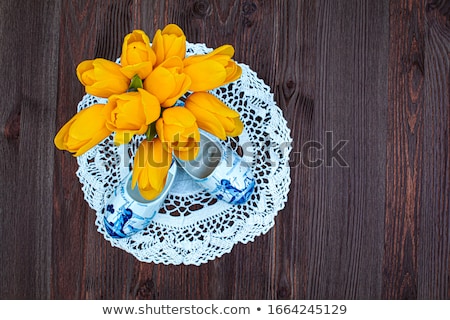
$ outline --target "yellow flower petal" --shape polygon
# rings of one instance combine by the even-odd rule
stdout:
[[[85,87],[87,93],[100,97],[104,97],[106,98],[113,94],[123,93],[127,91],[130,80],[120,72],[120,66],[113,62],[100,58],[93,60],[87,60],[80,63],[77,68],[77,76],[79,80]]]
[[[184,73],[188,75],[191,79],[191,83],[190,90],[195,91],[204,91],[211,90],[217,87],[221,86],[226,78],[226,72],[223,66],[219,63],[215,61],[211,60],[206,60],[204,61],[190,65],[184,68]]]
[[[182,156],[189,157],[198,152],[198,151],[192,149],[198,148],[200,140],[200,135],[194,115],[188,110],[182,107],[173,107],[165,110],[162,115],[162,118],[158,119],[156,123],[156,130],[165,150],[177,152],[181,152]]]
[[[80,82],[84,85],[86,85],[85,79],[83,79],[83,75],[88,71],[93,69],[93,60],[87,60],[83,61],[77,66],[76,71],[77,76]]]
[[[109,115],[106,125],[108,129],[117,132],[114,141],[116,144],[120,144],[129,142],[133,134],[144,134],[147,130],[149,124],[155,121],[159,118],[161,108],[158,101],[154,96],[142,89],[138,89],[138,92],[130,92],[123,94],[111,96],[109,99],[105,109]]]
[[[227,75],[224,84],[228,83],[233,82],[240,78],[242,74],[242,68],[233,61],[230,61],[229,65],[226,68]]]
[[[154,64],[159,65],[163,60],[164,62],[164,57],[165,53],[164,50],[164,46],[161,29],[160,31],[159,28],[155,33],[154,37],[152,41],[152,48],[155,53],[156,63]]]
[[[242,70],[231,58],[234,54],[234,48],[230,45],[224,45],[207,54],[201,55],[195,55],[185,58],[183,62],[185,68],[185,72],[191,79],[192,83],[190,89],[195,92],[198,91],[207,91],[236,80],[241,76]],[[210,76],[208,78],[208,71],[210,72]]]
[[[219,99],[210,93],[206,92],[195,92],[189,96],[187,100],[189,105],[191,104],[195,104],[202,107],[202,108],[211,112],[219,114],[225,117],[239,117],[239,113],[236,111],[230,108]]]
[[[175,80],[173,75],[168,69],[161,67],[157,67],[147,78],[144,83],[144,88],[149,92],[156,96],[161,104],[167,100],[172,94],[175,90],[176,86]]]
[[[141,127],[143,128],[140,130],[130,131],[120,130],[116,130],[114,138],[114,143],[115,145],[119,145],[126,144],[130,142],[134,134],[141,134],[145,133],[146,129],[145,127]]]
[[[107,79],[111,77],[112,76],[118,78],[122,78],[120,74],[120,70],[121,66],[118,64],[114,62],[101,58],[97,58],[92,61],[92,63],[96,77],[100,79]]]
[[[145,119],[145,124],[149,124],[157,120],[160,116],[161,109],[160,106],[158,99],[153,95],[145,90],[139,88],[138,91],[139,92],[141,96],[141,100],[146,120]]]
[[[165,110],[163,113],[164,122],[167,124],[171,125],[175,125],[187,128],[191,127],[196,121],[195,117],[193,115],[190,111],[185,108],[181,107],[173,107]]]
[[[233,137],[239,136],[243,131],[244,125],[240,119],[239,118],[235,118],[234,120],[235,122],[235,126],[234,130],[230,131],[228,134],[228,136]]]
[[[116,79],[109,79],[102,81],[96,82],[89,86],[85,86],[86,93],[99,97],[108,97],[114,94],[126,92],[128,88],[128,83],[124,81],[124,82],[117,81]]]
[[[104,105],[97,104],[82,110],[72,117],[58,132],[54,139],[55,146],[61,150],[67,150],[77,156],[81,155],[99,143],[112,133],[106,126],[106,117],[104,111]]]
[[[188,76],[184,74],[179,74],[181,75],[175,75],[175,79],[176,87],[172,97],[171,97],[167,99],[162,104],[163,107],[169,107],[175,105],[175,104],[178,100],[182,96],[188,91],[191,85],[191,80]]]
[[[243,127],[239,113],[231,109],[213,95],[207,92],[195,92],[186,99],[185,107],[193,113],[197,120],[198,126],[204,130],[213,134],[221,139],[226,139],[226,136],[236,136],[242,133]]]
[[[134,30],[133,32],[125,36],[122,48],[121,61],[121,65],[125,67],[126,66],[138,64],[142,62],[150,62],[152,66],[155,62],[156,58],[155,54],[150,46],[150,41],[148,36],[141,30]]]
[[[132,65],[128,65],[124,67],[123,66],[120,70],[128,79],[132,79],[136,74],[140,77],[138,78],[144,79],[150,74],[151,74],[153,67],[152,62],[151,62],[145,61],[147,62],[143,62]]]
[[[218,119],[210,112],[206,110],[201,108],[195,104],[191,104],[188,106],[187,104],[186,106],[194,115],[196,118],[198,126],[202,129],[214,135],[220,139],[225,140],[226,138],[226,133],[222,125]]]
[[[137,182],[137,180],[142,173],[145,167],[147,155],[148,153],[148,144],[144,143],[145,139],[139,146],[134,158],[133,167],[132,180],[131,184],[132,188],[134,188]]]
[[[186,49],[186,38],[183,36],[178,36],[176,37],[170,34],[167,38],[167,42],[171,43],[170,44],[165,54],[166,59],[169,57],[176,56],[182,58],[184,58]]]
[[[155,52],[156,60],[155,65],[159,65],[165,60],[174,56],[184,59],[186,50],[186,38],[182,30],[176,24],[171,24],[166,26],[163,30],[157,30],[154,36],[152,43],[152,48]]]
[[[157,67],[144,81],[144,88],[157,97],[160,103],[164,107],[169,107],[174,105],[178,99],[188,91],[191,83],[190,78],[182,72],[183,68],[182,60],[178,57],[174,56],[166,60]]]
[[[158,197],[161,192],[160,190],[150,189],[140,189],[139,191],[142,197],[146,199],[147,200],[153,200]]]
[[[167,148],[167,143],[164,143],[168,141],[165,137],[164,130],[164,123],[163,118],[160,118],[156,121],[155,126],[156,130],[158,134],[158,137],[163,141],[163,145],[165,145]]]
[[[183,31],[178,25],[174,24],[170,24],[166,25],[162,32],[162,34],[172,34],[178,37],[180,37],[184,36],[184,32]]]
[[[185,67],[194,64],[210,59],[217,55],[221,55],[228,56],[230,59],[234,54],[234,50],[233,46],[229,45],[224,45],[222,46],[217,48],[211,52],[207,54],[201,55],[193,55],[186,58],[183,62]]]
[[[128,56],[127,58],[130,65],[141,63],[142,61],[146,61],[147,57],[147,55],[145,51],[146,49],[146,44],[142,42],[136,42],[138,41],[129,43],[128,50]],[[130,48],[131,47],[134,49],[130,50]]]
[[[159,138],[156,138],[151,141],[145,140],[141,142],[135,156],[133,167],[132,181],[131,183],[133,188],[137,185],[142,196],[149,200],[156,198],[162,191],[165,185],[168,171],[172,162],[172,154],[168,152],[163,148],[163,144]]]
[[[151,166],[152,169],[149,175],[149,181],[152,187],[158,190],[162,190],[165,184],[165,181],[167,176],[168,170],[172,162],[172,154],[166,151],[163,147],[161,140],[156,138],[149,143],[152,143],[149,153],[149,155],[152,159]]]

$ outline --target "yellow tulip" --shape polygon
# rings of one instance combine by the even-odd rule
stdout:
[[[156,123],[156,129],[158,136],[163,143],[163,145],[168,151],[172,150],[178,158],[187,161],[195,159],[199,150],[200,135],[195,117],[190,111],[183,107],[172,107],[164,110],[161,118],[158,119]]]
[[[183,61],[178,57],[174,56],[165,61],[153,70],[153,71],[145,80],[143,85],[146,90],[156,96],[163,107],[169,107],[174,105],[179,98],[187,92],[191,83],[190,78],[183,73]]]
[[[181,59],[185,59],[186,47],[186,38],[182,29],[178,26],[174,24],[168,24],[162,31],[158,29],[155,34],[152,43],[152,47],[156,55],[156,61],[155,66],[160,64],[167,59],[171,57],[176,56]]]
[[[243,129],[243,123],[241,122],[239,113],[231,109],[212,94],[205,92],[195,92],[186,99],[185,106],[196,118],[197,123],[200,128],[224,140],[228,136],[234,137],[240,135]]]
[[[205,55],[196,55],[188,57],[184,60],[184,71],[191,79],[192,83],[190,89],[192,91],[207,91],[236,80],[242,75],[242,69],[231,58],[234,54],[234,48],[230,45],[224,45]]]
[[[57,148],[61,150],[66,150],[70,152],[75,156],[80,156],[103,140],[111,134],[111,132],[106,126],[106,115],[104,109],[105,105],[95,104],[79,112],[68,121],[58,132],[54,139],[54,143]]]
[[[155,54],[150,45],[149,37],[141,30],[134,30],[133,32],[125,36],[122,48],[122,52],[120,62],[123,67],[120,71],[130,79],[137,74],[141,79],[145,79],[152,70],[156,59]]]
[[[165,185],[169,169],[172,162],[172,154],[163,148],[163,144],[159,138],[155,138],[150,141],[146,140],[142,141],[137,150],[134,161],[131,186],[134,189],[137,184],[141,195],[148,200],[153,200],[161,193]]]
[[[117,144],[123,144],[128,143],[134,134],[144,134],[147,130],[149,124],[159,118],[161,107],[156,97],[142,89],[138,89],[138,92],[130,92],[118,95],[114,95],[109,98],[108,102],[105,106],[105,110],[109,116],[106,125],[108,129],[115,132],[114,142]]]
[[[87,60],[80,63],[76,70],[77,76],[79,80],[85,87],[86,92],[89,94],[100,97],[107,98],[111,95],[126,92],[129,86],[130,81],[121,71],[121,66],[116,63],[100,58],[93,60]]]

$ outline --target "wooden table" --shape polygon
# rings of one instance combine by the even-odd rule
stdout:
[[[103,1],[27,1],[3,0],[0,4],[1,81],[0,148],[1,166],[0,219],[0,298],[16,299],[450,299],[450,5],[448,1],[392,0],[301,0],[277,0]],[[230,42],[236,49],[235,59],[250,66],[271,87],[292,131],[293,143],[290,195],[286,208],[278,214],[274,228],[253,243],[236,245],[231,253],[202,266],[170,266],[140,263],[131,255],[110,245],[96,230],[94,212],[86,205],[76,173],[77,162],[70,154],[55,149],[53,139],[56,132],[75,112],[84,91],[75,74],[75,67],[83,60],[99,57],[114,59],[119,56],[124,35],[134,29],[143,29],[150,35],[168,23],[177,23],[185,32],[190,42],[203,42],[212,48]]]

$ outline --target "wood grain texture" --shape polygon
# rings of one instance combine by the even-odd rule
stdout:
[[[309,281],[308,297],[334,298],[347,299],[376,297],[380,295],[381,263],[379,258],[383,251],[384,184],[386,127],[387,93],[387,70],[388,38],[387,2],[375,1],[323,1],[317,8],[318,41],[316,57],[315,101],[312,134],[312,140],[321,142],[325,147],[321,155],[324,162],[319,168],[311,170],[310,216],[311,230]],[[340,163],[331,158],[330,149],[341,140],[347,141],[340,153],[346,163]]]
[[[422,183],[423,155],[423,112],[424,108],[423,93],[424,47],[424,13],[422,1],[400,1],[391,3],[390,12],[390,23],[391,27],[390,42],[391,46],[389,61],[389,135],[387,141],[386,211],[385,254],[384,267],[383,298],[393,297],[409,299],[417,298],[417,269],[418,229],[418,214],[421,205],[419,196],[421,192]]]
[[[450,136],[450,7],[447,0],[379,0],[274,0],[131,0],[17,1],[5,0],[0,3],[1,79],[0,147],[2,188],[0,194],[0,299],[450,299]],[[83,60],[99,57],[115,60],[120,54],[123,37],[133,29],[143,29],[150,35],[170,22],[181,26],[190,42],[204,42],[211,48],[227,43],[234,45],[236,60],[249,65],[271,87],[292,131],[291,189],[286,207],[279,213],[271,230],[250,244],[237,244],[229,254],[201,266],[170,266],[142,263],[122,250],[113,247],[95,230],[95,213],[86,204],[76,175],[77,163],[69,154],[54,149],[53,138],[57,130],[73,115],[84,92],[75,75],[75,68]]]
[[[1,53],[2,68],[1,101],[4,110],[1,114],[2,133],[0,140],[2,159],[2,184],[0,196],[2,222],[0,231],[2,238],[0,247],[2,263],[1,272],[0,296],[20,299],[31,298],[48,297],[51,289],[50,275],[53,201],[52,203],[54,149],[52,145],[55,127],[54,120],[57,103],[58,77],[58,66],[57,61],[59,37],[58,20],[60,13],[60,5],[51,1],[43,1],[34,3],[6,1],[1,4],[0,12],[2,23],[0,36],[3,42]],[[24,15],[28,18],[25,24],[21,19]]]
[[[383,298],[411,299],[448,298],[449,289],[448,264],[449,254],[448,237],[449,223],[448,191],[449,183],[448,175],[449,83],[449,53],[448,12],[442,2],[431,2],[426,5],[421,1],[400,1],[391,3],[390,11],[391,19],[389,78],[389,134],[387,143],[385,255],[383,269],[384,276],[383,287]]]
[[[417,262],[418,275],[417,294],[419,299],[448,299],[450,291],[450,240],[449,236],[450,218],[449,214],[450,210],[449,198],[450,192],[450,135],[449,131],[450,119],[450,2],[437,1],[426,6],[425,14],[424,69],[424,80],[423,87],[424,97],[423,124],[424,128],[423,147],[423,186],[421,190],[421,202],[419,227],[420,233],[419,252]]]

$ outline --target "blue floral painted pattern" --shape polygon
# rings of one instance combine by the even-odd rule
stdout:
[[[232,204],[242,204],[247,202],[253,192],[255,184],[254,179],[246,177],[245,180],[245,187],[241,189],[236,188],[229,180],[225,179],[221,179],[219,184],[217,184],[216,189],[211,192],[216,195],[216,197],[221,200],[225,198],[230,200],[227,201]]]
[[[211,194],[214,194],[219,200],[223,200],[235,205],[247,202],[251,196],[254,190],[256,184],[250,167],[244,165],[241,158],[231,150],[223,151],[221,162],[212,175],[208,178],[202,181],[208,188]],[[232,166],[227,165],[230,159],[232,160]]]
[[[105,218],[105,227],[108,233],[114,238],[122,238],[126,236],[126,235],[123,229],[127,222],[131,219],[133,215],[133,211],[128,208],[124,210],[120,210],[118,219],[116,219],[114,223],[108,221],[106,217]],[[115,211],[113,205],[108,205],[106,210],[111,213],[113,214]]]
[[[109,219],[112,215],[105,215],[104,222],[105,228],[109,235],[114,238],[123,238],[142,230],[142,228],[137,228],[133,225],[147,225],[151,221],[153,217],[145,218],[135,213],[129,208],[119,208],[115,213],[119,216],[115,216],[112,223]],[[115,212],[113,205],[108,205],[106,210],[111,213]]]

